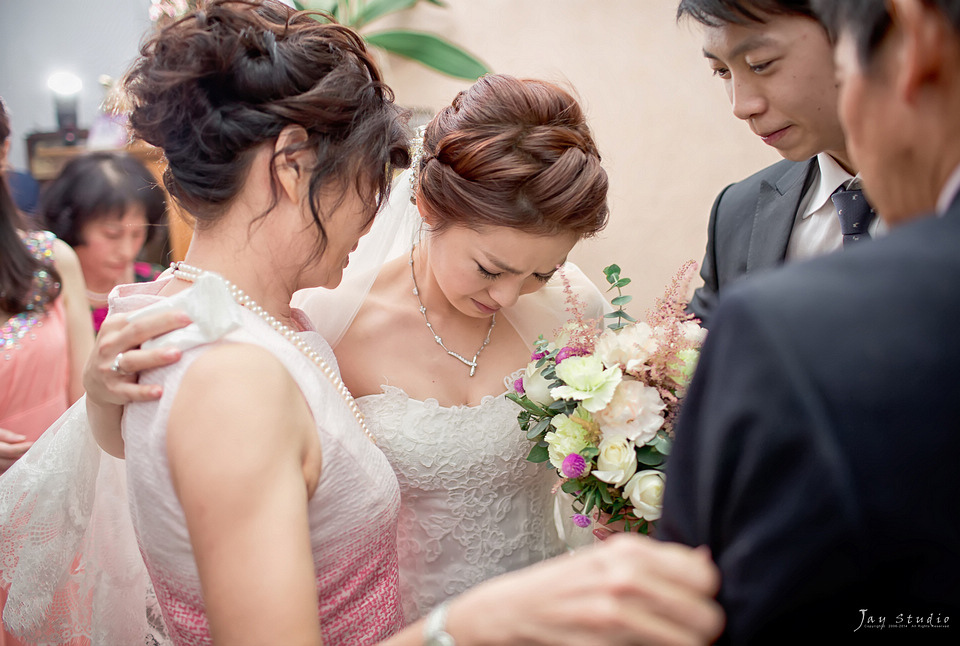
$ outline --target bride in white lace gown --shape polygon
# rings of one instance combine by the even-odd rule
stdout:
[[[345,382],[357,398],[369,426],[397,474],[401,489],[399,536],[401,597],[408,622],[422,615],[437,604],[489,578],[556,555],[565,548],[555,518],[554,474],[524,459],[532,446],[516,424],[517,406],[505,397],[529,359],[532,342],[540,332],[548,336],[568,319],[563,280],[586,303],[588,317],[602,317],[605,302],[597,289],[571,264],[555,275],[578,239],[597,233],[606,222],[606,176],[579,105],[567,92],[549,83],[488,75],[462,94],[427,126],[423,139],[415,206],[409,172],[395,188],[388,208],[351,258],[351,267],[338,290],[308,289],[295,295],[293,305],[302,308],[334,347]]]

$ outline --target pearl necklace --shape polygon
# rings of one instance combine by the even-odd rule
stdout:
[[[483,343],[470,361],[458,353],[451,350],[446,347],[441,337],[436,333],[427,317],[426,309],[421,300],[414,270],[413,251],[411,247],[409,262],[413,284],[413,293],[416,297],[419,305],[419,310],[422,315],[427,327],[433,335],[436,343],[449,355],[453,357],[470,368],[469,376],[474,377],[477,368],[479,355],[488,344],[496,322],[496,314],[494,313],[491,319],[491,323]]]
[[[340,377],[322,357],[319,353],[307,344],[297,332],[277,319],[258,304],[236,285],[218,275],[224,282],[234,300],[260,318],[292,344],[305,356],[315,364],[334,386],[354,416],[359,425],[369,440],[376,445],[376,440],[367,427],[362,413],[354,398]],[[193,282],[202,275],[214,272],[208,272],[181,262],[170,263],[175,277],[188,282]]]

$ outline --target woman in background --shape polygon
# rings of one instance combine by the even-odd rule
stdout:
[[[94,329],[98,331],[107,312],[107,296],[116,285],[152,281],[162,268],[136,260],[142,249],[155,235],[163,220],[166,207],[164,193],[148,169],[137,159],[125,153],[107,152],[93,152],[71,160],[57,177],[43,192],[40,209],[42,220],[56,236],[74,248],[81,265],[86,286],[86,297],[93,315]]]
[[[68,246],[46,231],[27,231],[14,203],[4,176],[0,175],[0,354],[0,474],[4,473],[74,401],[82,395],[82,368],[93,343],[93,331],[85,304],[83,279],[77,257]],[[3,103],[0,99],[0,146],[4,152],[9,144],[10,125]],[[21,643],[0,629],[0,646],[14,646]],[[5,594],[0,589],[0,613],[5,601]]]

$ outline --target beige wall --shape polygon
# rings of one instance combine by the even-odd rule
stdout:
[[[639,313],[655,299],[684,260],[702,258],[710,206],[721,188],[780,158],[751,133],[746,125],[733,117],[719,80],[713,78],[700,52],[699,27],[687,22],[677,26],[674,17],[677,0],[448,0],[449,7],[443,10],[423,2],[408,13],[369,27],[410,26],[442,34],[477,54],[496,72],[572,83],[584,104],[611,179],[611,224],[599,237],[581,244],[571,257],[595,280],[603,283],[602,267],[616,261],[635,282],[628,290],[635,296],[634,313]],[[467,84],[436,75],[409,61],[392,57],[384,62],[387,77],[402,104],[440,108]]]

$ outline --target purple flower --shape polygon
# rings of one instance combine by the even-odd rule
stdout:
[[[586,460],[579,453],[571,453],[563,460],[560,471],[565,477],[574,479],[582,476],[586,468]]]
[[[531,355],[531,361],[537,361],[542,358],[548,355],[546,354],[549,354],[545,351],[541,351],[543,352],[536,352]]]
[[[589,526],[592,521],[588,516],[581,514],[574,514],[572,517],[574,524],[581,528],[585,528]]]
[[[524,395],[525,391],[523,385],[523,377],[516,379],[513,385],[516,393],[520,395]]]
[[[583,350],[568,346],[561,348],[558,352],[555,360],[558,365],[567,358],[578,356],[582,356],[586,353]]]

